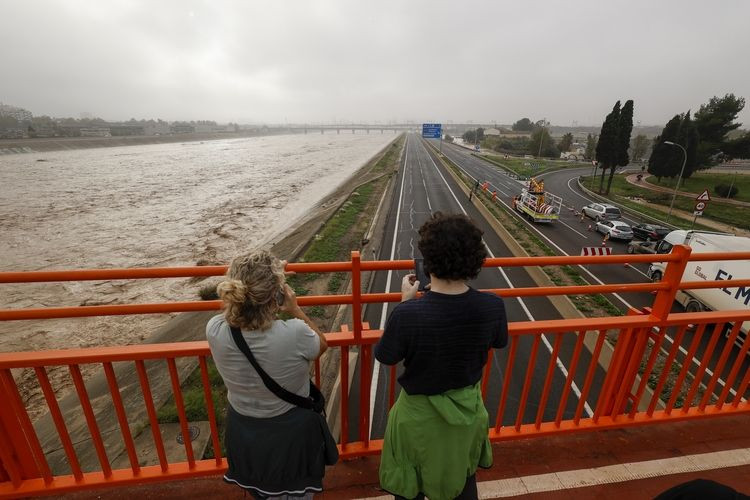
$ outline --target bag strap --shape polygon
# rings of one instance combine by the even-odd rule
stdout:
[[[291,392],[281,386],[263,370],[256,360],[242,334],[240,329],[232,326],[230,328],[234,342],[247,358],[260,377],[267,389],[281,399],[289,403],[303,408],[313,410],[313,405],[312,401],[308,396],[307,398]]]

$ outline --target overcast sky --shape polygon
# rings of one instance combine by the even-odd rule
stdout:
[[[695,110],[712,96],[731,92],[750,99],[750,1],[648,0],[486,1],[236,1],[36,1],[0,0],[0,101],[28,108],[35,114],[78,117],[83,111],[112,120],[139,118],[234,121],[239,123],[397,120],[511,123],[522,117],[549,120],[556,125],[599,125],[616,100],[635,99],[635,123],[663,125],[674,113]],[[750,105],[739,117],[750,128]]]

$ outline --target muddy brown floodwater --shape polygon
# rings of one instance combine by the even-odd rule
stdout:
[[[0,271],[195,265],[199,263],[226,263],[236,254],[271,241],[285,231],[393,139],[393,134],[357,134],[335,135],[308,134],[124,147],[0,156]],[[17,308],[194,300],[199,285],[188,279],[165,279],[1,285],[0,308]],[[35,321],[0,322],[0,351],[17,351],[138,343],[167,321],[172,315],[144,315],[138,316],[87,318]]]

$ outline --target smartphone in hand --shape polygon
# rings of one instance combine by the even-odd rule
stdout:
[[[424,267],[424,263],[422,258],[414,258],[416,279],[420,282],[418,289],[420,291],[424,291],[426,286],[430,283],[430,278],[429,274],[425,273]]]

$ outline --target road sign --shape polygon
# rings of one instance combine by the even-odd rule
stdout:
[[[580,256],[592,256],[596,255],[600,256],[605,255],[612,255],[612,247],[582,247]]]
[[[436,138],[438,139],[442,137],[442,124],[436,123],[438,124],[434,124],[424,123],[422,131],[422,137],[427,138]]]
[[[700,211],[696,210],[695,212],[694,210],[694,216],[702,216],[703,212],[704,211]]]
[[[702,201],[698,201],[695,205],[695,206],[694,210],[702,212],[706,207],[706,203]]]
[[[705,189],[700,195],[695,198],[696,201],[701,202],[699,201],[707,202],[711,200],[710,195],[707,189]]]

